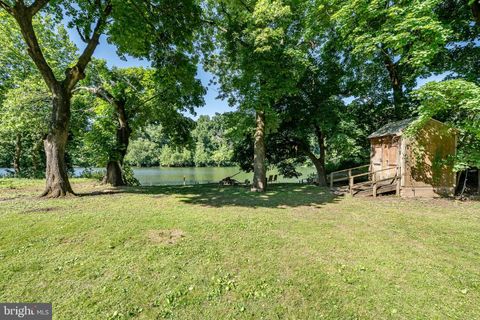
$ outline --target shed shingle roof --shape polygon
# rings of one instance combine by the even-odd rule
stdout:
[[[415,118],[407,118],[409,119],[405,119],[398,121],[389,123],[368,136],[369,139],[392,135],[401,136],[404,130],[417,119]]]

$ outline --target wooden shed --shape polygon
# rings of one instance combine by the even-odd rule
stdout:
[[[371,175],[370,180],[379,182],[398,177],[395,190],[403,197],[426,197],[449,196],[455,194],[456,176],[453,170],[454,158],[456,154],[456,145],[457,141],[456,130],[434,119],[430,120],[412,137],[406,137],[405,130],[417,119],[411,118],[387,124],[369,136],[371,147],[371,154],[369,171]]]

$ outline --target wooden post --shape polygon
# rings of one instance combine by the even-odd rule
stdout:
[[[334,178],[334,173],[332,173],[334,172],[330,173],[330,187],[332,190],[333,186]]]
[[[396,196],[400,196],[401,182],[401,168],[398,166],[397,165],[396,172]]]
[[[372,187],[373,197],[376,198],[377,196],[377,188],[376,177],[375,172],[372,177],[373,184]]]
[[[352,170],[350,168],[348,171],[349,184],[350,194],[353,195],[353,191],[354,177],[353,179],[351,172],[352,174]]]
[[[480,166],[478,169],[477,167],[478,181],[477,192],[480,196]]]

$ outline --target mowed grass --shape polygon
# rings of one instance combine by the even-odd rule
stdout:
[[[480,319],[480,203],[448,200],[406,200],[393,197],[369,198],[335,198],[326,190],[312,186],[292,185],[273,185],[265,195],[252,193],[241,187],[196,186],[128,188],[106,193],[103,188],[87,180],[74,180],[74,189],[82,196],[57,200],[41,200],[36,197],[43,187],[43,181],[0,180],[0,302],[53,302],[55,319],[318,319]]]

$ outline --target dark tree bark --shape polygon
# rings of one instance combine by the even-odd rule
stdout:
[[[318,185],[322,187],[326,187],[327,185],[326,180],[325,167],[322,161],[318,158],[312,153],[308,151],[306,153],[314,165],[316,169],[317,173],[317,181]]]
[[[398,70],[398,66],[393,62],[389,55],[385,53],[384,56],[384,63],[389,75],[390,82],[392,87],[393,95],[393,101],[398,118],[401,117],[402,107],[405,100],[403,89],[403,85],[402,80],[400,74]]]
[[[53,98],[53,108],[50,131],[44,141],[44,146],[46,158],[46,186],[42,196],[57,197],[65,196],[70,194],[75,195],[69,182],[65,160],[65,153],[68,137],[68,127],[70,119],[70,93],[61,86],[59,88],[55,90]]]
[[[123,165],[124,161],[127,151],[129,143],[129,139],[131,134],[131,129],[129,125],[129,121],[126,110],[125,106],[127,102],[120,100],[115,103],[118,119],[119,126],[117,130],[117,152],[120,163]]]
[[[477,169],[477,194],[480,195],[480,167],[478,168]]]
[[[256,111],[256,127],[254,139],[254,173],[252,191],[261,192],[266,192],[266,169],[265,160],[266,156],[265,145],[265,111]]]
[[[27,51],[42,76],[52,95],[52,114],[49,132],[44,142],[46,158],[46,186],[42,196],[55,197],[65,196],[69,194],[74,194],[69,181],[65,164],[65,152],[68,134],[68,126],[70,118],[70,102],[72,90],[79,81],[85,77],[84,71],[92,56],[95,49],[98,45],[101,31],[112,9],[110,1],[102,9],[100,0],[95,3],[102,12],[91,35],[88,39],[86,47],[73,67],[66,70],[65,79],[61,81],[57,80],[53,71],[47,62],[38,41],[33,25],[33,16],[48,4],[49,0],[36,0],[29,7],[22,1],[16,1],[13,7],[0,0],[0,6],[15,18],[27,47]]]
[[[14,175],[15,177],[19,177],[21,172],[20,159],[21,159],[22,147],[22,138],[21,134],[17,134],[16,136],[15,149],[15,153],[13,161]]]
[[[480,24],[480,0],[475,0],[472,4],[472,11],[473,17],[474,17],[477,24]]]
[[[114,186],[123,186],[127,184],[124,178],[122,167],[123,167],[125,157],[127,152],[131,130],[129,125],[125,107],[125,102],[120,100],[114,100],[114,106],[116,107],[116,111],[118,119],[119,126],[117,129],[117,144],[116,149],[110,155],[110,160],[107,166],[107,173],[104,182],[110,184]]]
[[[318,185],[323,187],[327,186],[326,177],[325,163],[326,159],[325,141],[325,137],[322,130],[317,126],[315,126],[315,133],[320,152],[320,156],[317,158],[312,154],[316,159],[311,161],[314,163],[317,171],[317,179]]]
[[[126,183],[123,176],[122,168],[119,161],[117,161],[111,160],[107,165],[107,172],[103,180],[104,185],[105,184],[110,184],[113,186],[122,186],[126,185]]]
[[[326,158],[325,145],[325,137],[323,133],[319,127],[315,126],[314,128],[317,141],[320,151],[319,158],[309,149],[309,146],[301,147],[300,146],[300,150],[311,160],[315,167],[317,172],[317,184],[322,187],[326,187],[327,185],[326,177],[325,162]]]

